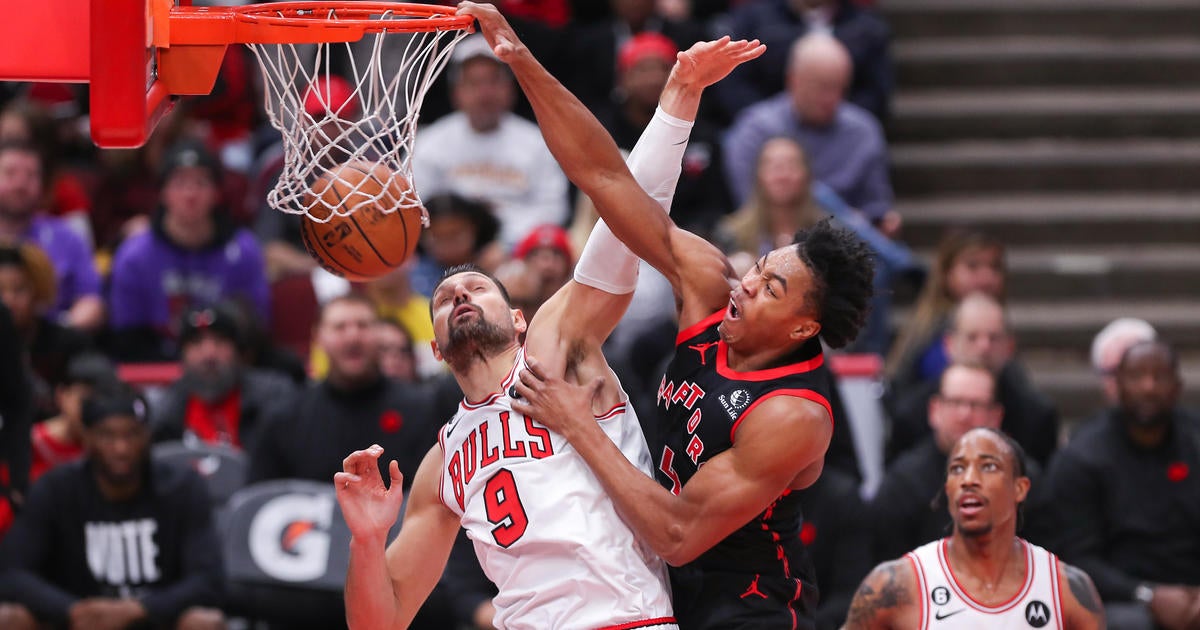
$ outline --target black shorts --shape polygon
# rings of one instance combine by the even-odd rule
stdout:
[[[681,630],[793,629],[802,630],[815,630],[814,616],[818,599],[818,593],[815,583],[792,577],[682,569],[671,569],[674,610]]]

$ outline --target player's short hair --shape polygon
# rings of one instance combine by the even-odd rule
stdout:
[[[509,294],[505,286],[494,276],[473,263],[459,264],[446,269],[438,282],[434,287],[430,294],[431,298],[435,294],[440,285],[451,277],[463,273],[476,273],[487,277],[499,290],[509,308],[513,308],[513,303]],[[431,318],[432,316],[433,304],[431,300],[430,305]]]
[[[1165,356],[1168,362],[1168,365],[1174,373],[1178,374],[1180,369],[1180,361],[1178,353],[1171,344],[1159,339],[1146,340],[1139,341],[1129,346],[1121,356],[1120,360],[1117,365],[1117,371],[1120,372],[1126,365],[1134,351],[1149,347],[1160,350]]]
[[[816,313],[821,327],[820,336],[831,348],[841,348],[853,341],[866,321],[873,292],[874,262],[872,253],[866,244],[849,230],[834,227],[828,217],[809,228],[798,231],[793,240],[797,255],[812,272],[814,284],[805,301]]]
[[[1014,473],[1014,477],[1028,477],[1027,455],[1024,449],[1016,440],[1006,433],[999,429],[991,427],[981,427],[973,430],[981,430],[989,432],[993,434],[1006,444],[1010,451]]]
[[[999,437],[1009,448],[1014,479],[1022,477],[1028,478],[1028,457],[1023,447],[1011,436],[999,429],[991,427],[979,427],[968,432],[968,433],[979,430],[989,432]],[[948,501],[944,482],[937,494],[931,502],[930,507],[934,512],[946,510]],[[1025,522],[1025,501],[1017,503],[1016,509],[1017,513],[1017,520],[1016,529],[1018,533],[1023,529]],[[954,525],[952,523],[947,526],[947,535],[953,530]],[[943,483],[948,477],[948,469],[943,478]]]

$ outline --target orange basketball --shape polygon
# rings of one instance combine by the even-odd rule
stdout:
[[[401,207],[401,202],[410,186],[401,174],[392,172],[382,165],[363,162],[350,162],[334,169],[320,178],[313,186],[306,204],[312,214],[319,216],[334,214],[332,208],[352,213],[346,216],[336,216],[324,223],[302,217],[302,238],[308,253],[330,272],[353,281],[365,281],[385,274],[399,266],[413,253],[420,235],[422,213],[420,207]]]

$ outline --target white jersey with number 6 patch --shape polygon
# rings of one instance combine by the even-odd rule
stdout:
[[[1021,540],[1024,550],[1025,580],[1020,589],[1010,600],[995,606],[986,606],[973,599],[959,584],[949,563],[947,552],[948,538],[928,543],[905,555],[916,571],[921,595],[921,628],[925,630],[1026,630],[1033,629],[1062,630],[1063,624],[1059,578],[1059,563],[1056,556],[1042,548]]]
[[[612,502],[580,456],[562,437],[511,409],[510,389],[526,363],[523,348],[500,390],[477,404],[463,400],[457,413],[438,435],[443,454],[439,499],[460,517],[487,577],[497,585],[500,593],[494,598],[496,627],[507,630],[675,628],[665,565],[620,519]],[[638,468],[651,477],[651,458],[633,407],[624,402],[596,419],[609,437]]]

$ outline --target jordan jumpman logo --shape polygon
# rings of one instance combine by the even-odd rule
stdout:
[[[747,590],[739,597],[744,599],[752,595],[756,595],[764,599],[768,597],[760,591],[758,587],[758,582],[761,575],[757,574]]]
[[[714,341],[714,342],[695,344],[688,346],[689,348],[697,351],[700,355],[701,364],[706,366],[706,361],[705,352],[711,347],[715,346],[718,342]]]

